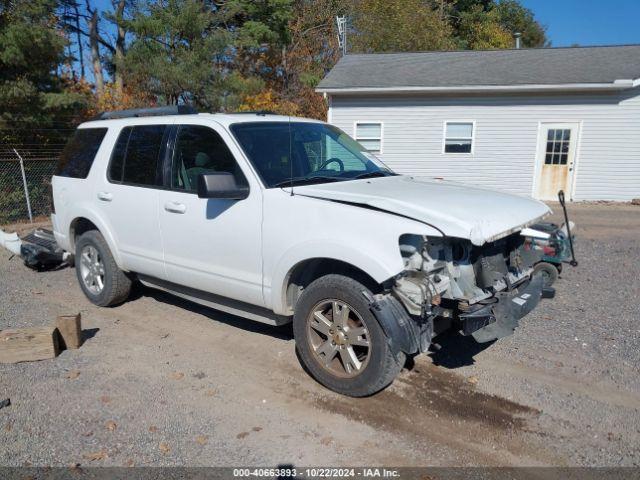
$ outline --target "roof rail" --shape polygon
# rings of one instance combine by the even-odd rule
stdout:
[[[197,114],[198,112],[196,108],[188,105],[177,105],[169,106],[149,108],[133,109],[116,111],[102,112],[93,117],[91,120],[97,120],[118,119],[136,117],[158,116],[169,115],[180,115]]]
[[[237,111],[232,113],[237,114],[252,114],[261,116],[270,115],[277,115],[277,113],[273,111],[269,110],[252,110],[250,111]]]

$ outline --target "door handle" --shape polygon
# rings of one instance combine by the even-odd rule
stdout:
[[[184,214],[186,211],[186,205],[176,202],[167,202],[169,203],[165,203],[164,208],[167,212],[180,214]]]
[[[113,197],[113,193],[112,195],[111,193],[102,191],[103,192],[98,192],[97,196],[99,200],[105,201],[108,202],[112,201]]]

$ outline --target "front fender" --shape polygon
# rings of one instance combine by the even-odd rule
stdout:
[[[270,295],[264,295],[272,301],[270,306],[276,314],[287,314],[286,290],[290,274],[296,266],[305,261],[322,258],[340,261],[353,266],[365,272],[377,282],[381,283],[401,272],[404,267],[400,253],[398,248],[383,252],[374,257],[366,254],[363,250],[336,242],[318,241],[312,241],[297,245],[286,252],[279,261],[271,279]]]
[[[441,236],[441,232],[430,226],[404,217],[354,205],[286,193],[276,189],[268,189],[264,191],[263,246],[263,296],[265,304],[275,312],[283,315],[290,314],[287,310],[286,293],[289,277],[294,267],[304,261],[323,258],[344,262],[364,272],[377,282],[382,283],[402,271],[404,266],[399,247],[399,240],[402,234]]]

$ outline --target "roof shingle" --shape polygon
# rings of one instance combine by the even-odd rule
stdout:
[[[573,84],[599,84],[612,83],[617,80],[631,80],[640,78],[640,45],[615,46],[474,51],[430,52],[382,54],[352,54],[344,56],[318,85],[318,90],[351,88],[436,87],[546,85]]]

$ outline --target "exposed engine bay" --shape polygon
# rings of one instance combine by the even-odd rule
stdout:
[[[455,323],[464,334],[471,334],[479,341],[486,341],[503,336],[494,326],[483,332],[477,332],[497,320],[497,302],[512,300],[516,306],[530,303],[529,298],[536,295],[535,305],[540,298],[541,292],[526,293],[514,300],[506,297],[512,297],[531,284],[534,265],[542,258],[542,249],[529,239],[517,232],[508,236],[479,247],[466,240],[454,238],[430,238],[417,235],[403,235],[400,239],[400,250],[406,269],[395,278],[391,292],[402,304],[413,318],[434,321],[433,329],[436,333]],[[525,312],[507,312],[516,316],[515,321],[532,309],[534,305]]]

